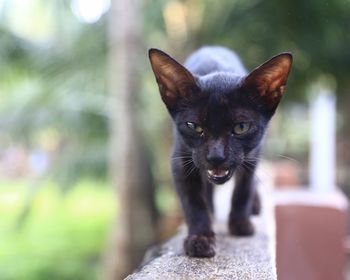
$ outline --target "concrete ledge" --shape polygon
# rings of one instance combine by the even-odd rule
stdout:
[[[246,237],[242,238],[229,236],[226,229],[226,224],[217,224],[214,226],[216,233],[216,256],[211,259],[206,259],[190,258],[184,255],[182,246],[186,231],[185,227],[181,228],[179,233],[173,238],[161,246],[157,250],[153,250],[153,256],[146,258],[146,264],[142,266],[138,272],[131,275],[125,279],[129,280],[160,279],[164,280],[169,279],[206,279],[255,280],[270,280],[277,279],[276,273],[275,256],[275,243],[274,222],[272,206],[263,199],[264,211],[259,217],[252,218],[256,228],[256,234],[252,237]]]

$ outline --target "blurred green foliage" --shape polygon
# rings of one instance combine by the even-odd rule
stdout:
[[[80,23],[70,8],[71,0],[57,0],[51,1],[31,0],[32,5],[27,14],[9,1],[5,2],[0,20],[0,57],[1,61],[0,106],[0,147],[6,148],[13,142],[23,142],[29,149],[51,144],[56,156],[49,173],[61,182],[62,186],[69,187],[81,176],[88,175],[106,177],[108,154],[108,143],[109,101],[107,93],[108,48],[113,46],[108,46],[106,15],[94,24]],[[218,2],[194,0],[173,1],[167,0],[148,0],[140,2],[143,16],[140,23],[144,45],[144,54],[138,64],[144,73],[140,96],[141,102],[139,108],[140,121],[146,135],[146,140],[153,154],[155,175],[162,184],[169,179],[168,167],[162,163],[168,157],[171,140],[171,129],[166,111],[158,95],[147,57],[147,47],[159,47],[174,55],[181,61],[195,48],[208,44],[221,44],[236,50],[249,70],[278,53],[284,51],[293,51],[295,61],[288,85],[289,89],[282,106],[287,106],[290,101],[306,101],[310,95],[310,85],[324,79],[333,89],[337,85],[338,98],[342,105],[349,87],[347,73],[350,57],[347,47],[350,43],[348,28],[350,24],[350,1],[285,1],[237,0],[233,1],[225,0]],[[40,15],[31,20],[33,11]],[[23,18],[15,18],[16,13]],[[17,32],[21,26],[22,33]]]
[[[27,38],[22,34],[17,34],[6,20],[13,10],[10,2],[6,2],[3,12],[2,30],[0,32],[0,57],[2,62],[0,73],[2,77],[0,85],[1,100],[0,109],[0,128],[3,133],[0,137],[0,145],[5,149],[13,143],[22,143],[30,150],[39,147],[55,153],[55,160],[50,169],[49,176],[53,176],[64,186],[71,185],[82,176],[87,175],[93,177],[100,176],[105,177],[107,168],[106,161],[106,154],[108,127],[106,100],[106,55],[107,51],[106,24],[104,19],[93,25],[82,24],[75,18],[70,9],[68,1],[34,1],[30,1],[36,3],[40,2],[41,13],[48,13],[54,15],[47,31],[52,36],[42,41],[38,41]]]
[[[112,190],[106,187],[106,182],[93,181],[79,181],[72,191],[65,195],[59,190],[57,184],[50,182],[46,182],[43,189],[36,197],[33,203],[31,213],[23,225],[19,228],[17,224],[17,219],[22,207],[27,188],[25,181],[0,182],[0,211],[1,215],[0,226],[0,279],[11,280],[67,279],[96,279],[100,273],[100,267],[101,255],[106,245],[107,233],[115,213],[115,208]]]
[[[178,23],[169,14],[168,19],[164,10],[168,8],[179,17],[183,11],[186,22],[183,27],[175,26],[172,44],[182,40],[181,49],[187,53],[200,46],[211,44],[223,45],[235,49],[250,70],[274,55],[283,51],[291,51],[294,55],[294,63],[292,73],[288,83],[290,90],[286,98],[299,101],[307,100],[309,87],[312,83],[317,82],[320,76],[329,75],[338,86],[337,94],[340,98],[344,97],[349,87],[349,82],[347,76],[347,69],[350,62],[350,57],[347,47],[350,43],[350,35],[348,31],[350,24],[350,2],[338,0],[332,1],[306,1],[301,0],[291,1],[234,0],[236,1],[224,0],[217,2],[208,0],[154,1],[146,1],[146,13],[148,25],[146,34],[149,45],[173,48],[164,44],[164,36],[171,35],[169,23]],[[181,6],[174,7],[173,3],[181,3]],[[163,4],[163,11],[160,11],[159,3]],[[159,12],[163,12],[163,18],[159,18]],[[179,35],[183,30],[183,36]]]

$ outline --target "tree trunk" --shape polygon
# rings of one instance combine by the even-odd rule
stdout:
[[[140,263],[147,247],[154,242],[156,233],[155,224],[155,210],[153,197],[154,187],[147,155],[138,123],[138,112],[140,108],[138,100],[139,90],[141,81],[140,72],[142,65],[140,58],[140,26],[139,0],[113,0],[110,12],[109,23],[109,63],[110,115],[111,146],[110,159],[110,168],[112,181],[117,193],[118,209],[116,220],[112,232],[111,243],[108,250],[105,266],[105,272],[106,278],[111,280],[122,279],[134,269]]]

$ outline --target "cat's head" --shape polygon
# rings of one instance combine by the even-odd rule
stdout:
[[[292,57],[290,53],[282,53],[272,58],[245,76],[236,76],[231,73],[214,73],[204,76],[198,77],[192,74],[183,66],[162,51],[152,48],[149,53],[151,63],[159,88],[162,99],[171,115],[179,133],[191,154],[192,159],[196,167],[206,172],[211,181],[218,184],[226,182],[237,168],[242,167],[253,170],[257,161],[261,141],[266,129],[268,122],[274,113],[285,90],[285,86],[292,62]]]

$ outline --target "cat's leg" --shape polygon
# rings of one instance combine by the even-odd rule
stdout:
[[[255,188],[254,192],[253,197],[252,214],[255,215],[259,215],[261,211],[261,202],[259,194],[255,186],[254,190]],[[254,184],[256,185],[256,181]]]
[[[202,183],[200,172],[192,166],[185,168],[179,164],[173,163],[173,172],[175,183],[181,202],[186,222],[188,227],[188,235],[184,243],[185,254],[192,257],[213,257],[215,254],[215,236],[211,224],[210,208],[205,197],[206,193],[204,185]]]
[[[214,213],[214,185],[207,180],[207,175],[205,174],[206,175],[202,175],[202,183],[204,187],[205,196],[207,204],[210,210],[212,216]]]
[[[250,220],[250,216],[252,213],[254,201],[255,192],[254,175],[254,168],[239,168],[236,173],[235,180],[235,187],[232,198],[231,205],[231,211],[229,217],[229,230],[232,235],[243,236],[249,236],[254,234],[254,227]]]

